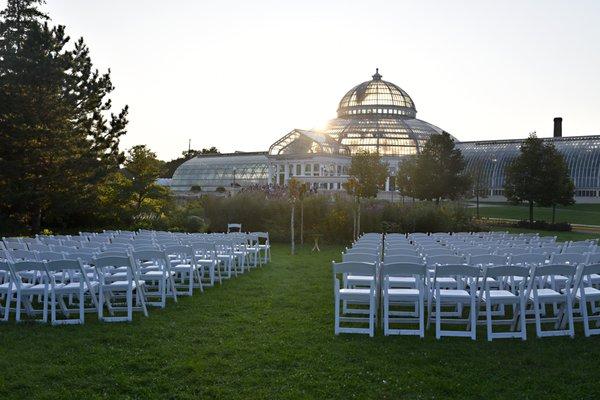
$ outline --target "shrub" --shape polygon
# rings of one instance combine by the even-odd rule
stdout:
[[[215,191],[219,193],[225,193],[226,191],[226,189],[222,186],[220,186],[216,188]]]
[[[534,229],[538,230],[561,231],[571,231],[572,227],[570,224],[565,222],[551,223],[544,221],[534,221],[531,223],[527,220],[519,220],[515,225],[516,227],[521,228]]]
[[[202,187],[199,185],[193,185],[192,187],[191,185],[190,192],[197,193],[201,192],[202,191]]]

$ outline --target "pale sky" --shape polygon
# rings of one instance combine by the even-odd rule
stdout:
[[[65,24],[72,39],[82,35],[91,49],[92,60],[100,70],[112,69],[115,105],[130,104],[129,134],[122,140],[123,149],[136,144],[148,144],[162,159],[171,159],[187,148],[189,137],[193,148],[216,146],[221,152],[267,150],[270,144],[293,129],[319,127],[335,115],[339,99],[356,84],[369,79],[378,66],[384,79],[393,82],[409,93],[415,102],[419,118],[439,126],[461,140],[520,138],[535,130],[539,136],[551,136],[553,117],[562,115],[564,136],[600,133],[600,0],[564,0],[383,1],[319,0],[274,1],[255,0],[160,0],[49,0],[45,8],[55,23]]]

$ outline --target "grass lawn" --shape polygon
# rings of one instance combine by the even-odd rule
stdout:
[[[539,233],[540,236],[556,236],[558,241],[576,241],[590,239],[597,239],[600,235],[594,234],[575,232],[543,231],[527,229],[523,228],[501,227],[495,227],[493,226],[489,229],[499,231],[507,231],[511,233]]]
[[[210,398],[311,399],[381,398],[505,399],[571,399],[596,398],[600,393],[599,375],[600,337],[584,338],[579,328],[575,339],[557,338],[536,339],[533,328],[529,328],[527,341],[503,340],[487,343],[482,327],[477,341],[461,338],[445,338],[437,342],[431,329],[424,340],[414,337],[383,337],[379,330],[375,338],[359,335],[333,336],[332,283],[330,261],[339,256],[340,247],[327,247],[317,256],[304,247],[295,258],[288,255],[288,246],[276,245],[273,251],[274,261],[267,266],[190,298],[181,298],[177,304],[170,303],[165,310],[151,310],[149,319],[137,316],[133,323],[106,324],[97,322],[91,315],[85,325],[56,327],[28,323],[17,326],[14,322],[0,325],[1,355],[0,398],[22,398],[51,399],[61,398],[186,399]]]
[[[600,225],[600,204],[577,204],[567,207],[557,207],[556,212],[556,222],[566,222],[578,224],[596,225]],[[529,219],[529,209],[527,205],[512,205],[504,203],[480,203],[480,216],[484,217],[488,217],[512,219]],[[551,221],[552,217],[552,209],[543,207],[534,207],[534,219],[541,220]],[[471,208],[474,215],[477,209]]]

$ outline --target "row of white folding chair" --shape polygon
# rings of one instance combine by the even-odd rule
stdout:
[[[427,285],[426,268],[424,264],[405,263],[393,264],[386,264],[381,268],[384,281],[382,286],[384,334],[413,334],[424,335],[424,313],[425,291],[428,298],[428,324],[435,320],[436,328],[436,339],[445,336],[466,336],[475,339],[478,319],[480,302],[486,306],[486,323],[489,340],[502,337],[515,337],[526,338],[526,319],[525,304],[531,304],[535,314],[536,331],[539,336],[573,335],[573,316],[569,290],[562,292],[546,288],[538,288],[535,284],[539,278],[559,275],[568,277],[567,288],[573,287],[572,283],[575,273],[575,266],[565,265],[558,265],[534,267],[531,272],[531,278],[527,281],[530,274],[529,268],[513,266],[486,267],[483,272],[477,267],[462,265],[437,265],[432,285]],[[563,303],[566,309],[561,309],[559,314],[552,317],[550,321],[556,324],[569,322],[569,328],[543,331],[541,325],[549,319],[542,317],[540,310],[541,304],[554,303]],[[516,277],[521,277],[519,289],[515,294],[500,287],[492,288],[486,283],[480,291],[479,279],[483,278],[482,282],[489,282],[488,278],[499,282],[501,277]],[[512,305],[514,309],[514,317],[509,320],[493,321],[492,307],[496,305]],[[442,306],[461,304],[469,307],[469,318],[446,318],[453,314],[442,312]],[[419,330],[395,330],[390,327],[391,322],[411,322],[419,322]],[[390,310],[390,304],[412,302],[416,308],[414,312],[400,312]],[[418,284],[403,288],[391,283],[391,279],[401,277],[414,279]],[[468,331],[443,330],[442,323],[464,324],[468,323]],[[514,328],[509,332],[493,332],[492,325],[499,323],[510,323]],[[445,279],[457,280],[458,284],[455,288],[448,288]],[[587,332],[595,333],[589,329],[589,319],[583,317]],[[593,289],[595,301],[600,299],[600,291]],[[336,333],[345,331],[339,329],[339,318],[336,318]],[[590,273],[600,271],[600,266],[590,269]],[[514,332],[517,321],[519,317],[519,332]],[[404,314],[414,318],[396,318]],[[530,283],[525,291],[526,282]],[[363,291],[363,299],[367,293]],[[338,305],[336,316],[339,311]]]

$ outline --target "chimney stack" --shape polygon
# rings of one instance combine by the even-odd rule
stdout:
[[[555,118],[554,119],[554,135],[553,133],[554,138],[557,138],[562,137],[562,119],[561,117],[557,117]]]

